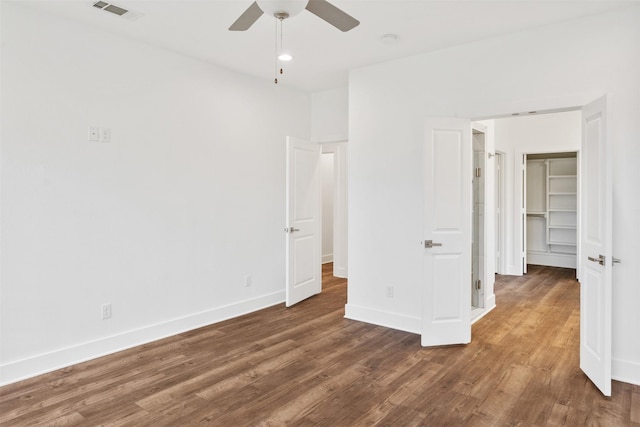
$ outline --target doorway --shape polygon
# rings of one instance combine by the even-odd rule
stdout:
[[[505,253],[506,244],[504,240],[505,233],[504,232],[505,223],[504,216],[505,209],[504,178],[505,169],[504,162],[505,157],[504,153],[496,150],[494,154],[494,195],[495,209],[494,213],[495,217],[495,249],[494,253],[495,265],[494,269],[496,274],[505,274],[506,270],[506,251]]]
[[[571,220],[570,215],[576,216],[578,199],[577,190],[577,153],[581,146],[582,134],[582,114],[580,109],[539,113],[494,119],[494,140],[496,155],[496,182],[503,188],[496,188],[495,195],[497,223],[496,236],[496,247],[503,247],[496,255],[497,272],[501,274],[521,275],[526,273],[526,264],[532,260],[534,264],[545,265],[540,257],[551,249],[555,253],[564,252],[566,262],[576,258],[577,246],[577,220]],[[571,158],[572,166],[566,164],[548,177],[546,159],[557,166],[566,161],[556,160],[552,157]],[[566,212],[551,212],[551,225],[559,228],[549,230],[547,226],[547,206],[551,199],[551,210],[565,208]],[[576,261],[557,265],[562,267],[577,268]],[[550,181],[553,186],[562,186],[551,191],[554,195],[548,195],[547,186]],[[550,249],[548,241],[554,242]],[[570,243],[563,246],[555,243]],[[527,187],[532,187],[531,191],[527,192]]]
[[[472,289],[471,294],[471,320],[481,315],[485,306],[483,285],[486,281],[484,276],[485,270],[485,162],[486,155],[485,144],[485,132],[476,126],[472,126],[472,145],[473,153],[472,160],[473,164],[472,185],[472,246],[471,257],[472,261],[471,276],[471,285]]]
[[[321,153],[320,157],[322,206],[322,265],[333,263],[334,241],[334,228],[333,224],[334,218],[334,185],[335,187],[334,172],[335,154],[332,152]]]
[[[577,167],[577,152],[564,152],[562,153],[547,153],[525,154],[525,182],[523,194],[523,203],[526,216],[523,227],[525,246],[525,264],[559,267],[577,269],[577,184],[578,180]]]
[[[320,164],[322,187],[322,264],[333,262],[333,273],[335,277],[346,278],[348,273],[347,264],[347,181],[347,141],[322,143]]]

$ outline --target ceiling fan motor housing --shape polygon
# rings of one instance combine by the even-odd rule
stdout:
[[[297,15],[305,9],[308,3],[308,0],[256,0],[256,2],[262,11],[266,14],[275,17],[279,19],[283,19]]]

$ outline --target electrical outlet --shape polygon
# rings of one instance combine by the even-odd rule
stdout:
[[[252,284],[252,276],[250,275],[245,275],[244,280],[245,287],[250,287]]]
[[[105,319],[111,318],[112,314],[112,308],[111,303],[106,303],[108,304],[103,304],[101,307],[102,317],[103,321]]]
[[[392,286],[387,286],[386,291],[386,296],[389,298],[393,298],[394,294],[394,287]]]
[[[99,128],[95,126],[90,126],[88,130],[88,140],[91,141],[98,141],[99,139]]]

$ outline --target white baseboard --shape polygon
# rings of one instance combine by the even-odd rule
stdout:
[[[348,278],[347,271],[347,269],[342,267],[335,267],[335,264],[334,267],[334,271],[333,273],[334,277],[344,278]]]
[[[612,359],[612,378],[615,380],[632,384],[640,386],[640,363],[628,361],[617,359]]]
[[[333,262],[333,254],[324,254],[326,255],[322,255],[322,264],[330,263]]]
[[[488,311],[490,311],[494,308],[496,307],[496,298],[495,294],[491,294],[487,299],[486,301],[488,309]]]
[[[285,297],[284,290],[274,293],[178,318],[111,336],[84,343],[0,365],[0,386],[15,382],[110,354],[215,323],[223,321],[275,305],[283,302]]]
[[[527,252],[527,264],[559,267],[566,268],[576,268],[576,255],[568,254],[549,253]]]
[[[495,308],[495,296],[494,294],[492,299],[490,298],[487,303],[487,307],[483,308],[481,313],[475,317],[472,317],[471,322],[472,325],[481,319],[485,316]]]
[[[345,318],[368,323],[417,334],[421,334],[421,319],[400,314],[378,310],[350,304],[345,304]]]

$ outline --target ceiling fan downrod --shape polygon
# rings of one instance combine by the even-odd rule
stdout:
[[[291,15],[285,11],[278,11],[274,13],[274,17],[277,19],[276,24],[276,41],[275,46],[276,68],[276,76],[273,83],[278,84],[278,65],[280,65],[279,74],[282,75],[283,71],[282,64],[278,61],[282,50],[282,22]],[[280,43],[278,46],[278,22],[280,25]]]

